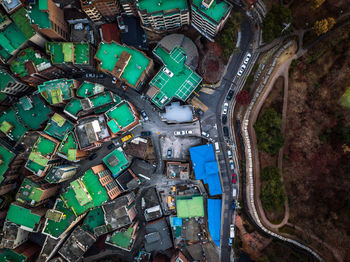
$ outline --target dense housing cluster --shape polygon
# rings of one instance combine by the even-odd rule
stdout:
[[[198,51],[196,45],[179,31],[192,27],[211,42],[223,27],[233,8],[229,2],[216,0],[89,0],[71,1],[39,0],[33,1],[5,0],[0,2],[0,221],[3,229],[0,239],[0,261],[80,261],[84,256],[97,255],[106,248],[126,260],[145,261],[159,252],[174,249],[172,261],[191,261],[199,249],[205,253],[220,247],[222,189],[216,152],[209,136],[202,131],[193,105],[187,105],[201,87],[202,77],[196,70],[198,65]],[[166,36],[155,45],[149,44],[146,36],[150,33]],[[164,132],[173,128],[175,124],[191,125],[192,130]],[[151,132],[145,128],[154,128]]]

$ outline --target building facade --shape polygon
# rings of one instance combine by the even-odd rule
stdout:
[[[167,31],[177,29],[181,27],[190,23],[190,15],[188,7],[186,0],[170,0],[166,1],[158,0],[141,0],[136,4],[137,8],[137,11],[145,28],[154,31]]]
[[[116,19],[116,16],[120,13],[120,9],[119,4],[117,0],[80,0],[82,9],[93,22],[95,22],[105,20],[111,21]]]
[[[120,0],[120,4],[123,10],[126,15],[132,15],[137,16],[137,11],[135,3],[135,0]]]
[[[212,0],[191,0],[191,25],[204,36],[209,40],[213,41],[218,32],[222,29],[229,16],[231,12],[232,6],[228,3],[224,1]]]
[[[69,28],[67,23],[64,18],[64,14],[63,10],[56,5],[52,0],[45,0],[41,1],[37,1],[29,7],[28,13],[27,13],[33,28],[37,31],[41,33],[50,39],[55,40],[62,40],[67,41],[69,38]]]

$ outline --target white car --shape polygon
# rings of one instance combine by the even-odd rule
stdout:
[[[234,170],[234,163],[232,159],[229,160],[230,165],[230,169],[233,170]]]
[[[165,66],[163,69],[163,72],[167,74],[169,77],[173,77],[174,74],[167,68]]]
[[[185,135],[187,133],[184,131],[174,131],[174,135],[177,136]]]
[[[225,101],[223,108],[223,115],[226,115],[227,113],[228,108],[229,104],[226,102]]]
[[[192,135],[193,133],[193,131],[191,130],[187,130],[186,133],[188,135]]]
[[[202,136],[203,136],[207,138],[209,138],[209,134],[203,131],[201,132]]]
[[[247,65],[251,57],[251,54],[249,53],[248,52],[244,61],[244,64]]]
[[[241,76],[243,73],[246,67],[247,66],[243,64],[237,74],[239,76]]]
[[[228,158],[232,159],[230,158],[232,158],[232,154],[231,150],[228,150],[227,152]]]

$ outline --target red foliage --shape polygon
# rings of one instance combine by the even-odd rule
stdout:
[[[237,104],[241,105],[245,105],[249,104],[250,100],[250,96],[248,91],[246,90],[242,90],[237,94],[236,99]]]

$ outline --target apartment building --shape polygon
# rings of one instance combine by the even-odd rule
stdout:
[[[230,14],[232,7],[232,5],[224,1],[214,0],[191,0],[191,25],[204,36],[209,40],[213,41],[218,32],[222,29]]]
[[[60,40],[67,41],[69,38],[69,27],[67,23],[64,18],[64,14],[63,10],[58,7],[52,0],[39,0],[34,2],[34,4],[31,4],[27,12],[28,17],[33,28],[47,37],[52,40]]]
[[[121,0],[119,1],[121,6],[123,10],[126,15],[132,15],[137,16],[137,8],[136,10],[135,0]]]
[[[138,13],[141,19],[143,26],[147,29],[154,31],[165,31],[174,30],[179,28],[190,23],[190,15],[188,7],[186,0],[141,0],[136,3]]]
[[[18,80],[13,76],[5,69],[4,68],[0,68],[0,92],[7,95],[14,96],[18,97],[29,91],[31,87],[23,83]]]
[[[101,21],[102,20],[106,20],[110,21],[115,20],[117,16],[120,12],[119,4],[117,0],[80,0],[82,9],[93,22]]]

